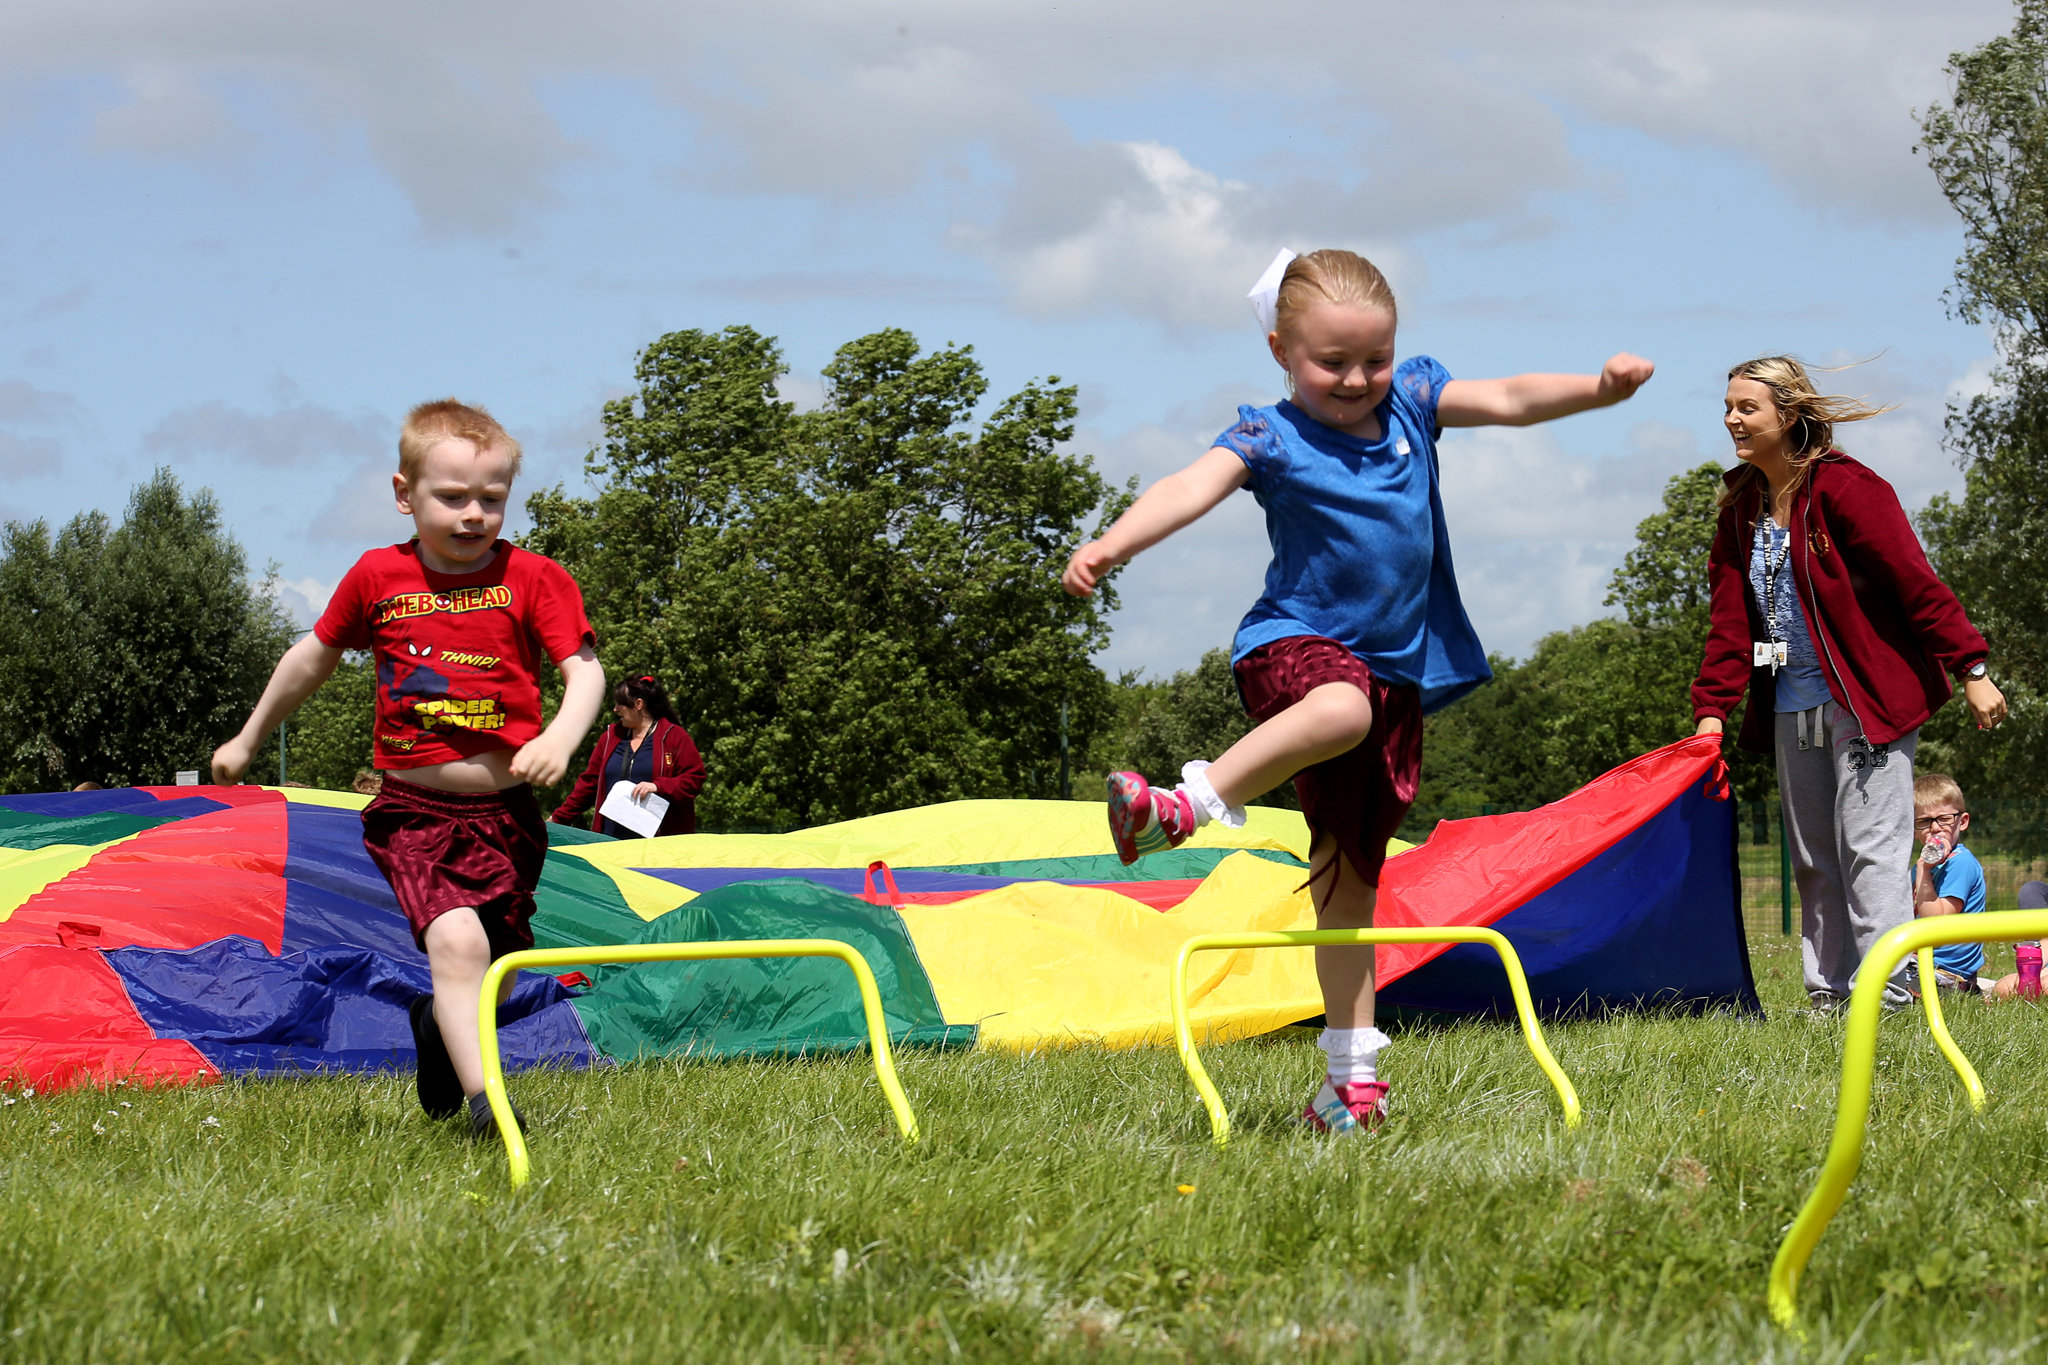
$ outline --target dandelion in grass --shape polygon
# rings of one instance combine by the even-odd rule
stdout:
[[[1196,1191],[1196,1185],[1183,1183],[1176,1186],[1178,1194],[1185,1196],[1193,1195]]]

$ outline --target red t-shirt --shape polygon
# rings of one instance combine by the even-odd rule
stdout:
[[[378,548],[363,555],[342,580],[313,631],[330,648],[372,650],[377,664],[376,768],[409,769],[456,760],[495,748],[522,746],[542,733],[539,672],[595,640],[576,582],[558,563],[498,540],[488,568],[464,575],[439,574],[421,563],[413,543]]]

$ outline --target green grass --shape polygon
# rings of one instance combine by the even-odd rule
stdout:
[[[1554,1028],[1551,1037],[1588,1110],[1573,1134],[1514,1030],[1487,1024],[1407,1032],[1387,1054],[1396,1118],[1373,1139],[1317,1140],[1289,1125],[1320,1062],[1307,1033],[1210,1050],[1213,1070],[1242,1127],[1230,1150],[1212,1151],[1202,1110],[1171,1052],[908,1055],[902,1069],[927,1140],[901,1145],[864,1059],[643,1067],[515,1078],[515,1093],[537,1126],[534,1184],[512,1195],[498,1148],[469,1145],[417,1115],[406,1078],[237,1083],[187,1090],[110,1089],[24,1097],[0,1108],[0,1357],[10,1361],[1155,1359],[1516,1361],[2037,1359],[2048,1344],[2048,1135],[2037,1086],[2048,1070],[2048,1014],[2026,1006],[1953,1005],[1951,1025],[1993,1092],[1987,1113],[1973,1117],[1916,1015],[1886,1021],[1870,1152],[1849,1202],[1817,1250],[1802,1293],[1810,1336],[1800,1343],[1768,1323],[1765,1278],[1782,1230],[1806,1194],[1832,1123],[1840,1027],[1794,1015],[1796,953],[1779,941],[1757,948],[1772,1020],[1633,1018]]]

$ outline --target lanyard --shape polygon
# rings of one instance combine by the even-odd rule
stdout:
[[[1759,523],[1758,528],[1765,540],[1764,551],[1763,593],[1767,624],[1771,639],[1774,643],[1784,639],[1784,632],[1780,629],[1775,592],[1777,574],[1785,567],[1790,555],[1791,539],[1789,528],[1781,529],[1776,527],[1774,521],[1766,520]],[[1777,556],[1773,557],[1774,540]]]

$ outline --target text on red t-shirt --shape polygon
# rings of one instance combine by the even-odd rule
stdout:
[[[313,631],[330,648],[372,650],[377,671],[375,763],[379,769],[407,769],[458,760],[489,749],[522,746],[542,733],[539,672],[595,640],[575,580],[556,561],[498,540],[491,564],[474,574],[440,574],[421,563],[412,542],[366,552],[343,578]]]

